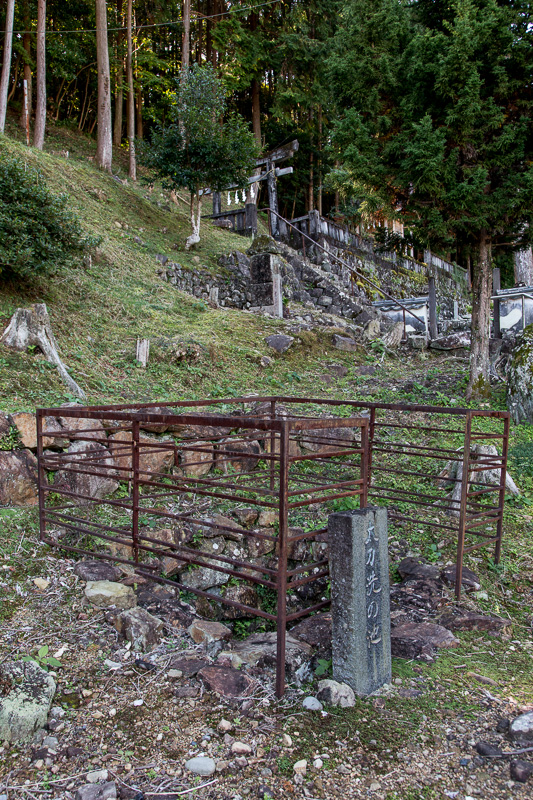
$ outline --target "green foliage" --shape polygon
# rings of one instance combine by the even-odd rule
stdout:
[[[21,443],[20,433],[16,427],[12,425],[6,433],[2,436],[0,436],[0,451],[10,451],[18,449],[22,446]]]
[[[54,273],[60,268],[73,263],[87,248],[98,244],[99,238],[84,236],[78,215],[68,209],[68,200],[66,194],[55,194],[49,190],[43,177],[39,171],[29,167],[20,159],[0,154],[0,277],[16,277],[29,279],[38,275]]]
[[[21,660],[26,661],[35,661],[43,670],[48,671],[48,667],[57,668],[62,666],[61,662],[56,658],[52,656],[48,656],[49,648],[48,644],[40,647],[34,656],[23,656]]]
[[[243,189],[254,166],[257,155],[257,144],[243,119],[235,113],[227,114],[223,86],[211,65],[194,65],[186,79],[178,84],[170,112],[171,122],[166,127],[161,126],[154,132],[150,146],[145,148],[143,157],[146,164],[162,178],[166,188],[179,189],[185,185],[193,195],[198,195],[201,189],[208,187],[219,192],[231,184]]]
[[[332,660],[318,659],[317,666],[314,671],[315,677],[319,678],[331,674],[332,666]]]

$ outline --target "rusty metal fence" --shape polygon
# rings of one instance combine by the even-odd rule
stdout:
[[[330,511],[371,504],[388,506],[392,526],[406,526],[410,532],[457,543],[456,596],[460,596],[463,554],[483,546],[494,545],[494,560],[500,560],[509,424],[508,413],[429,406],[349,402],[297,397],[246,397],[159,405],[68,407],[37,410],[40,527],[42,540],[72,552],[130,565],[137,573],[194,594],[227,608],[227,616],[244,615],[266,619],[277,627],[276,693],[281,697],[285,684],[285,644],[287,624],[327,607],[328,558],[327,519]]]

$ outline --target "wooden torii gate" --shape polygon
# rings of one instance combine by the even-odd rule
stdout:
[[[294,156],[300,147],[297,139],[272,150],[257,160],[256,165],[259,172],[248,179],[249,185],[266,180],[268,195],[268,205],[271,211],[276,212],[271,215],[271,231],[274,238],[279,232],[279,225],[278,216],[279,212],[277,190],[277,178],[286,175],[293,173],[293,167],[278,168],[276,165]],[[218,215],[222,213],[221,192],[213,192],[213,215]],[[228,191],[236,187],[230,186]]]

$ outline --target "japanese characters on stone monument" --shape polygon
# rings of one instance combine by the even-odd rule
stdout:
[[[330,555],[332,621],[333,674],[335,680],[348,683],[358,695],[368,695],[391,680],[390,608],[388,548],[387,510],[383,508],[367,508],[358,510],[332,514],[329,519],[328,528]]]

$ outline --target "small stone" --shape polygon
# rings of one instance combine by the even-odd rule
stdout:
[[[373,781],[370,785],[370,787],[369,787],[371,791],[379,791],[381,787],[380,783],[376,781]]]
[[[293,767],[293,770],[295,774],[300,775],[305,775],[307,770],[307,762],[304,758],[304,760],[300,760],[295,763]]]
[[[321,711],[323,707],[321,702],[316,698],[311,696],[307,696],[303,701],[302,705],[305,709],[315,711]]]
[[[509,731],[510,736],[514,739],[533,740],[533,711],[530,711],[514,719],[510,724]]]
[[[482,756],[488,757],[501,756],[502,753],[501,749],[488,743],[480,741],[475,746],[477,753]]]
[[[284,746],[288,747],[292,747],[293,742],[292,737],[288,734],[284,733],[282,737],[282,741]]]
[[[220,623],[212,621],[199,619],[194,621],[188,629],[188,633],[197,644],[206,642],[205,643],[209,644],[216,641],[225,641],[230,639],[232,634],[230,629]]]
[[[332,338],[332,342],[334,347],[339,350],[347,352],[356,352],[358,348],[357,343],[354,339],[334,334]]]
[[[500,733],[505,733],[509,732],[510,722],[508,718],[500,718],[497,723],[496,727],[496,731]]]
[[[248,761],[246,757],[242,756],[237,756],[234,760],[235,765],[241,768],[243,768],[247,766],[248,765]]]
[[[281,354],[287,351],[291,347],[294,342],[294,337],[289,336],[284,334],[275,334],[265,338],[266,344],[277,352]]]
[[[231,747],[231,751],[236,755],[248,755],[252,753],[252,748],[247,744],[243,742],[239,741],[235,741]]]
[[[222,772],[228,768],[230,763],[228,760],[219,760],[216,764],[216,772]]]
[[[87,782],[92,784],[105,782],[108,778],[108,772],[105,768],[101,770],[97,770],[89,772],[86,777]]]
[[[184,673],[180,670],[176,669],[171,669],[167,672],[167,676],[172,679],[178,679],[182,677]]]
[[[318,688],[317,698],[321,701],[331,705],[343,707],[351,707],[355,706],[355,694],[353,690],[348,684],[327,679],[319,681]]]
[[[273,365],[274,362],[272,358],[268,356],[262,356],[260,359],[260,366],[264,368],[267,368]]]
[[[273,773],[271,769],[269,768],[262,768],[260,772],[261,777],[272,777]]]
[[[117,790],[114,782],[108,782],[103,784],[87,784],[78,788],[75,796],[75,800],[116,800],[117,796]]]
[[[321,758],[315,758],[313,762],[313,767],[317,769],[319,769],[323,766],[323,762]]]
[[[510,764],[510,775],[511,779],[521,783],[526,783],[533,774],[533,765],[532,763],[520,760],[513,760]]]
[[[117,582],[122,573],[118,567],[100,560],[89,560],[76,563],[73,573],[86,582],[91,581],[104,581]]]
[[[216,771],[216,764],[214,760],[208,757],[199,756],[194,758],[189,759],[185,764],[186,769],[198,775],[205,776],[210,776]]]
[[[225,719],[220,720],[220,721],[217,726],[218,730],[225,733],[229,731],[233,728],[233,726],[231,722]]]
[[[88,581],[85,590],[85,597],[93,604],[100,608],[107,608],[114,607],[125,610],[136,606],[137,600],[134,592],[131,587],[118,583],[107,581]]]
[[[50,712],[50,716],[55,719],[61,719],[65,716],[65,712],[64,709],[58,706],[54,706],[56,707],[52,707]]]
[[[43,591],[48,588],[49,584],[50,586],[50,581],[47,579],[39,578],[35,578],[33,581],[34,584],[39,590]]]
[[[161,620],[151,614],[143,608],[135,607],[123,611],[115,620],[114,625],[118,632],[122,634],[126,639],[132,643],[133,650],[136,652],[145,652],[150,650],[160,642],[163,635],[164,624]]]
[[[132,705],[136,707],[139,707],[143,705],[143,699],[137,699],[133,701]]]

